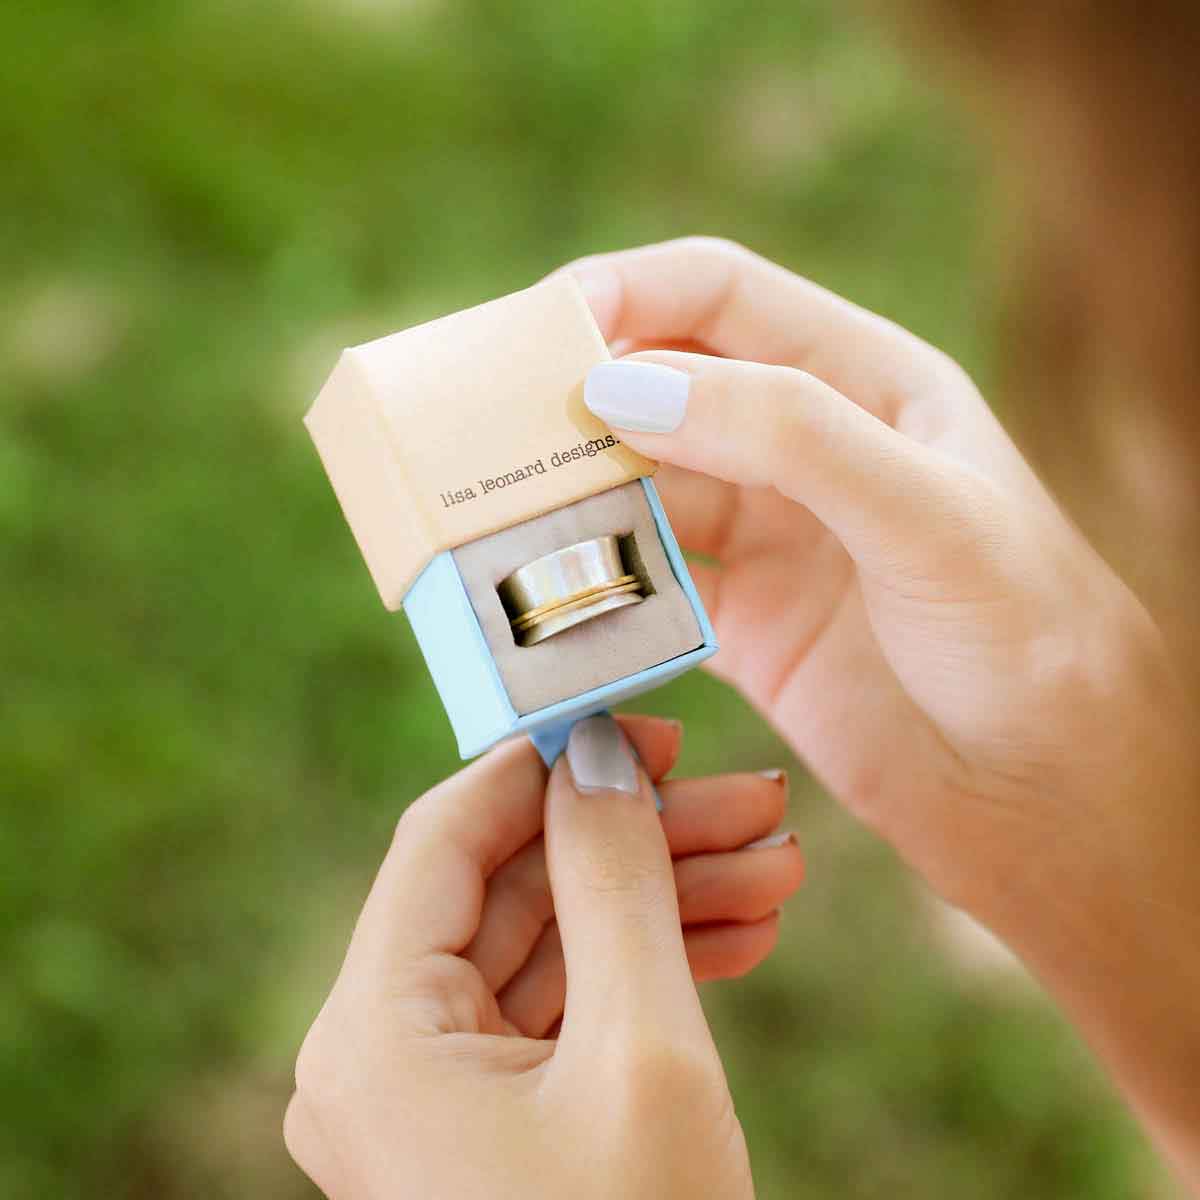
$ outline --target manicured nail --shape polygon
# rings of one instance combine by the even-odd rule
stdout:
[[[775,767],[761,770],[755,773],[765,779],[774,782],[781,782],[786,783],[787,779],[787,774],[784,769]]]
[[[686,410],[690,378],[686,373],[659,364],[635,361],[613,361],[599,364],[591,369],[585,381],[584,400],[590,411],[611,426],[628,430],[661,433],[675,431],[683,421]]]
[[[795,834],[789,831],[785,831],[753,841],[744,846],[743,849],[760,849],[781,847],[787,845],[797,845],[798,841]]]
[[[566,756],[577,790],[586,794],[609,790],[617,790],[636,795],[639,791],[637,765],[630,746],[616,721],[609,715],[603,714],[584,719],[576,724],[569,735]]]

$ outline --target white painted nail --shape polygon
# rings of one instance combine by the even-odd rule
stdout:
[[[639,790],[637,765],[630,746],[619,726],[611,716],[605,714],[587,718],[575,724],[569,736],[566,752],[567,761],[577,790],[585,794],[609,790],[617,790],[637,795]]]
[[[756,840],[745,845],[742,849],[760,849],[781,847],[789,844],[794,845],[798,844],[795,833],[787,831]]]
[[[776,767],[757,771],[756,774],[765,779],[774,782],[784,782],[787,778],[787,774],[785,770]]]
[[[613,361],[599,364],[591,369],[585,381],[584,400],[590,411],[608,424],[620,429],[662,433],[674,431],[683,421],[686,411],[690,379],[686,373],[655,363],[632,361]]]

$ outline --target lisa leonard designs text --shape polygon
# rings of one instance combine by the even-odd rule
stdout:
[[[538,475],[544,475],[550,469],[557,469],[596,455],[622,443],[610,433],[602,437],[588,440],[564,449],[554,451],[549,458],[549,468],[542,456],[532,462],[489,478],[476,480],[474,484],[440,493],[441,503],[447,508],[473,500],[499,489],[503,489]]]

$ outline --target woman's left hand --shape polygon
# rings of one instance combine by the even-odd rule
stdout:
[[[776,943],[778,907],[800,884],[803,860],[792,838],[749,846],[770,834],[784,814],[786,782],[772,773],[658,783],[664,811],[656,814],[652,787],[674,765],[680,726],[649,717],[597,717],[577,725],[567,752],[549,775],[528,741],[504,744],[416,801],[405,814],[356,927],[342,971],[300,1051],[284,1137],[295,1161],[334,1199],[368,1197],[596,1197],[753,1196],[744,1142],[692,980],[739,976],[763,959]]]

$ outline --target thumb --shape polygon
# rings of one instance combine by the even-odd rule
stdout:
[[[805,506],[834,533],[861,566],[882,571],[903,566],[924,576],[979,527],[975,519],[988,503],[983,479],[954,460],[906,436],[814,376],[797,369],[670,351],[654,351],[595,366],[586,378],[585,401],[590,410],[618,431],[631,447],[648,456],[740,485],[772,487]]]
[[[580,720],[571,732],[565,754],[556,762],[548,785],[545,830],[546,857],[566,969],[567,989],[558,1053],[569,1055],[575,1048],[594,1056],[599,1041],[614,1049],[631,1039],[669,1045],[684,1039],[709,1037],[685,952],[670,854],[656,809],[653,789],[618,724],[607,714]]]

